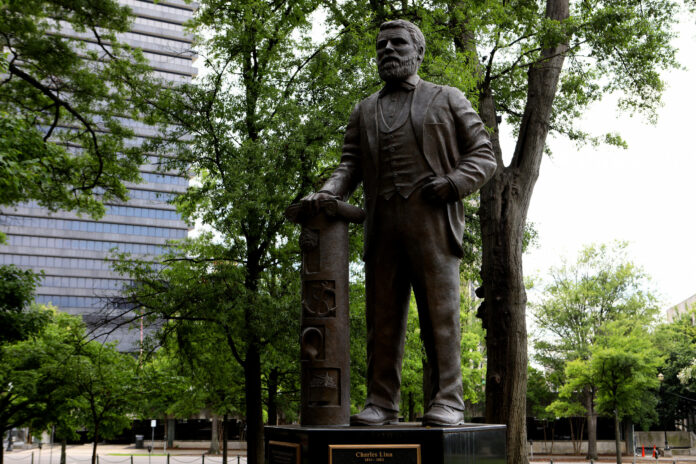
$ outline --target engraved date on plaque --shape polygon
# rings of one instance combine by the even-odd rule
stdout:
[[[395,464],[421,464],[421,448],[419,444],[394,444],[360,445],[329,445],[329,464],[370,464],[374,463]]]

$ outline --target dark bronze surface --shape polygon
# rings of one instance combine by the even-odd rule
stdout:
[[[274,441],[268,441],[268,462],[275,464],[301,464],[301,447],[298,443],[293,443]]]
[[[348,425],[350,412],[350,386],[348,280],[348,222],[362,222],[365,213],[359,208],[334,199],[320,201],[316,208],[301,204],[291,205],[285,214],[290,220],[301,225],[300,245],[302,252],[301,375],[301,425]]]
[[[394,450],[406,444],[411,448],[404,448],[406,455],[401,457],[398,464],[405,464],[409,462],[406,458],[413,457],[413,445],[420,446],[421,463],[426,464],[506,464],[505,439],[505,425],[467,424],[454,427],[423,427],[418,424],[401,424],[396,425],[364,427],[360,426],[342,427],[330,427],[270,426],[265,428],[265,435],[267,442],[275,441],[299,444],[303,464],[341,464],[388,463],[387,456],[383,456],[384,461],[378,461],[376,456],[374,461],[365,461],[373,458],[366,455],[359,457],[353,453],[341,454],[340,461],[330,461],[331,449],[353,449],[354,451]],[[281,464],[270,459],[268,464]]]
[[[378,70],[385,84],[383,89],[358,103],[352,113],[346,131],[341,162],[320,191],[305,198],[301,202],[306,211],[317,209],[322,202],[333,199],[346,200],[362,182],[365,196],[365,260],[367,332],[368,388],[366,404],[397,411],[400,403],[401,367],[410,294],[412,289],[417,300],[422,336],[431,369],[432,396],[427,399],[430,405],[444,405],[463,411],[460,359],[460,328],[459,261],[462,255],[461,243],[464,230],[464,208],[461,200],[481,187],[497,168],[489,138],[483,123],[461,91],[421,80],[416,74],[425,50],[425,41],[418,27],[404,21],[392,21],[381,26],[377,41]],[[319,334],[306,333],[308,352],[317,351]],[[325,283],[315,283],[309,291],[318,294],[328,290]],[[308,259],[305,263],[305,271],[317,265]],[[307,232],[303,241],[312,244],[313,237]],[[332,311],[323,307],[312,307],[312,311]],[[456,423],[462,418],[453,414]]]

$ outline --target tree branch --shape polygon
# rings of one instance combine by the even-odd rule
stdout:
[[[99,144],[96,132],[91,123],[84,117],[66,101],[54,94],[51,89],[15,65],[10,63],[8,68],[10,72],[31,85],[50,99],[54,101],[55,104],[64,108],[78,120],[82,123],[86,131],[90,134],[94,147],[94,152],[98,160],[99,166],[94,179],[88,186],[84,186],[74,187],[75,190],[89,190],[96,187],[103,172],[104,164],[102,157],[99,152]]]

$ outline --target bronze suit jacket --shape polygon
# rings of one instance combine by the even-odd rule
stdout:
[[[488,134],[482,121],[462,92],[455,88],[442,86],[419,80],[414,91],[411,109],[411,121],[420,149],[436,176],[447,177],[456,190],[460,200],[447,203],[446,209],[450,226],[450,236],[454,253],[462,257],[461,243],[465,225],[464,208],[461,200],[481,187],[495,172],[496,162]],[[362,180],[367,216],[365,223],[365,257],[369,256],[371,238],[376,231],[372,230],[379,176],[377,106],[379,91],[357,104],[352,113],[346,131],[340,164],[320,190],[332,193],[346,200]]]

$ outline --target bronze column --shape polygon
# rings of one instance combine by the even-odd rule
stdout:
[[[338,200],[322,200],[317,211],[313,211],[310,205],[295,204],[290,206],[286,212],[288,219],[302,226],[300,245],[302,252],[301,381],[301,425],[348,425],[350,416],[350,359],[349,290],[348,265],[349,259],[348,222],[361,223],[366,215],[362,209]]]

